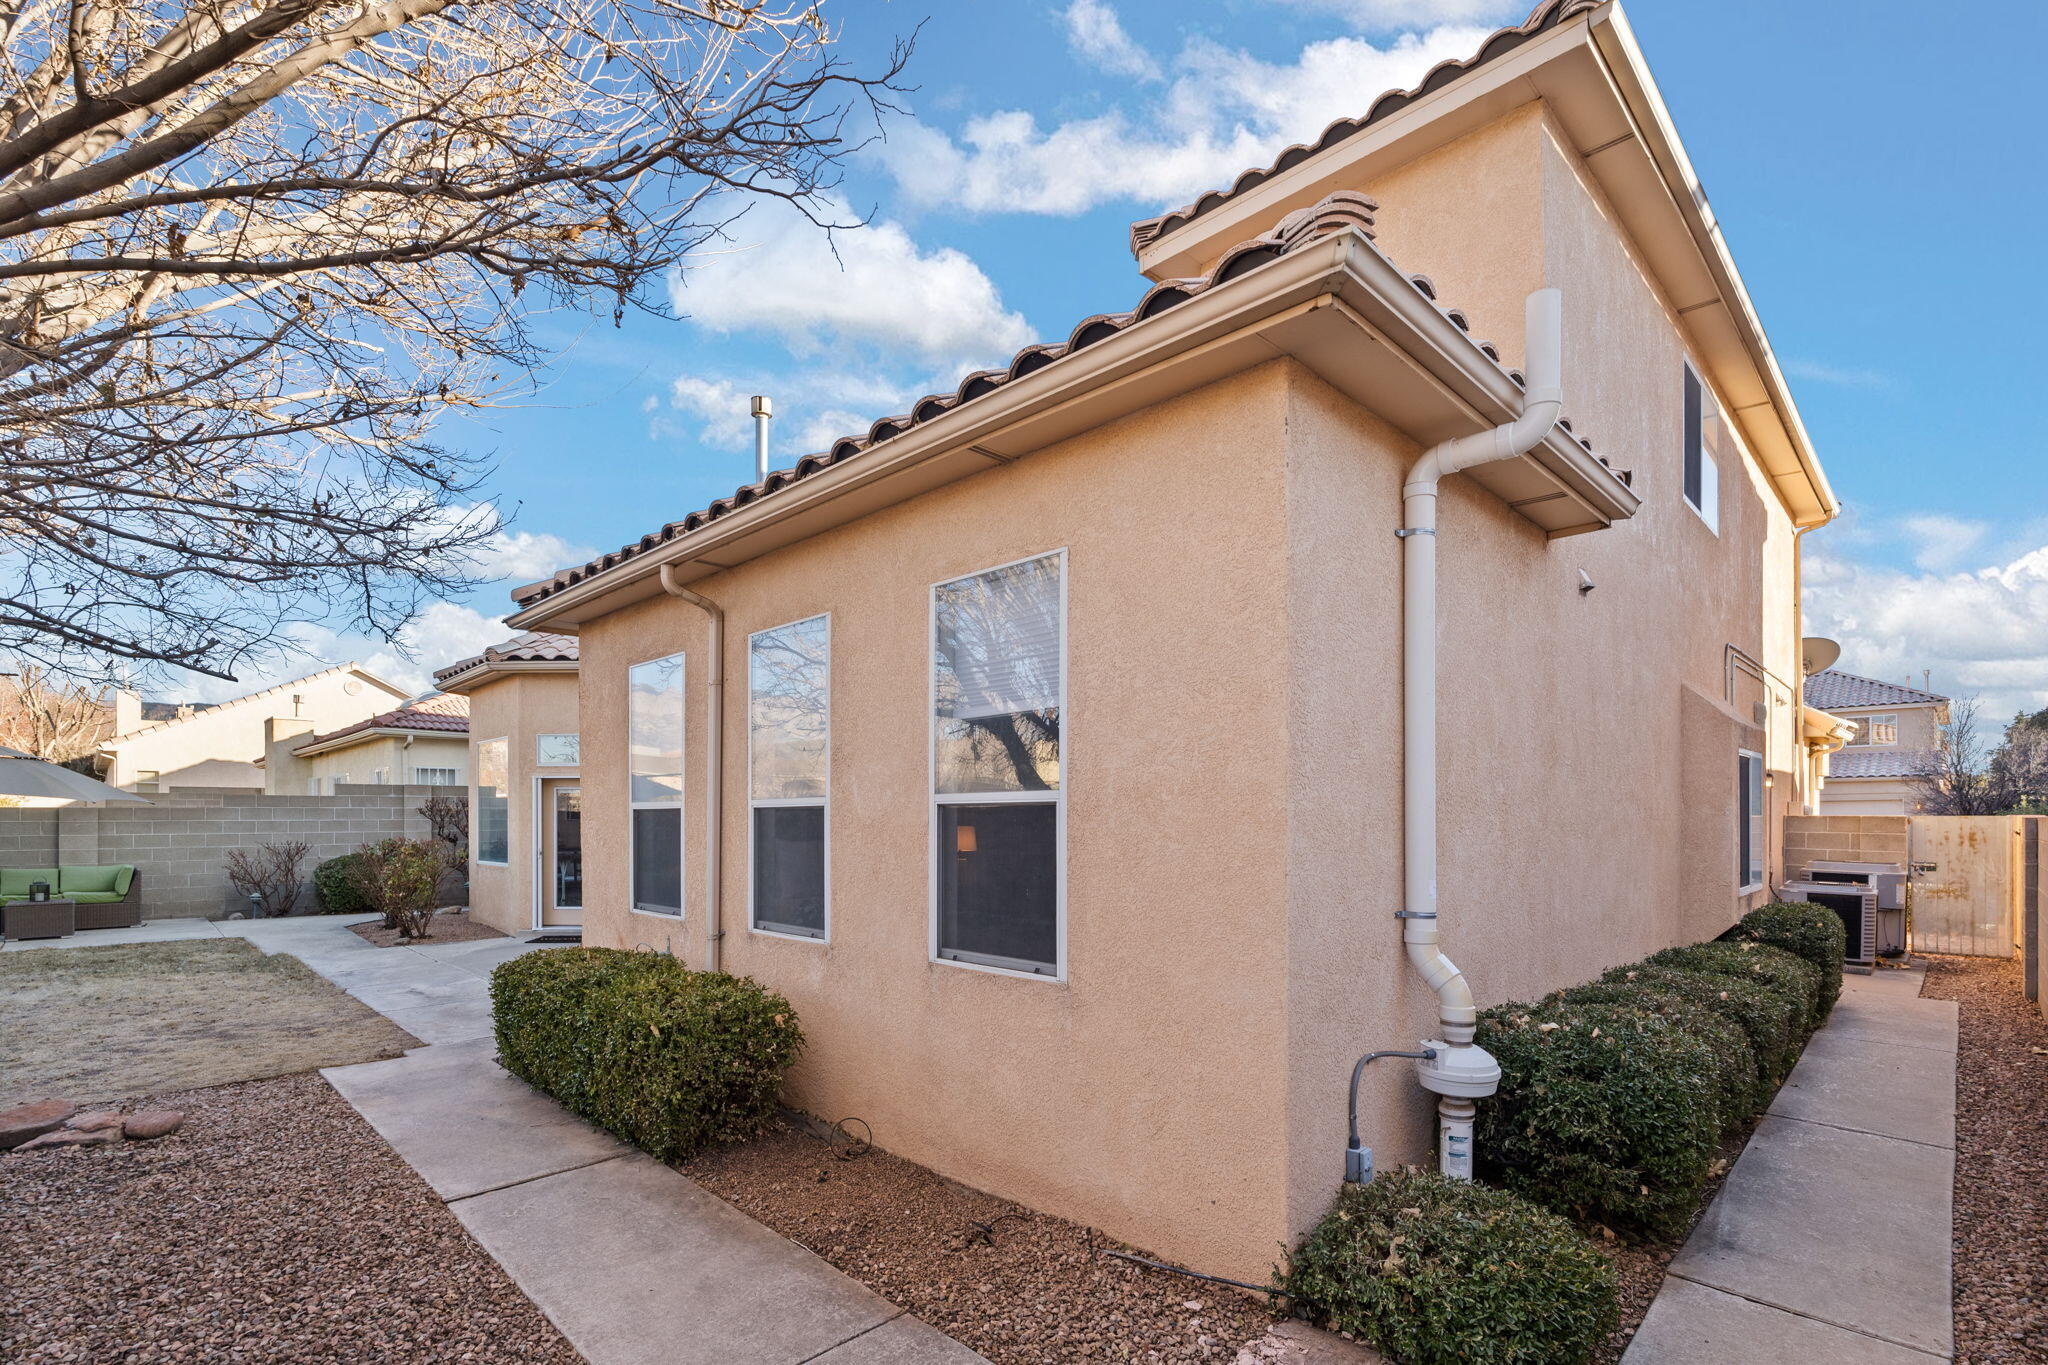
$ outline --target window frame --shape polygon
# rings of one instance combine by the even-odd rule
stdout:
[[[1768,880],[1768,770],[1762,753],[1746,749],[1738,749],[1737,895],[1748,895],[1763,890]],[[1748,802],[1753,790],[1758,801],[1754,815],[1749,811]],[[1755,775],[1753,781],[1745,770],[1745,760],[1755,763]],[[1750,880],[1751,864],[1755,870],[1755,881]],[[1752,831],[1752,820],[1757,828]]]
[[[1719,407],[1704,377],[1688,356],[1682,363],[1683,373],[1681,384],[1682,423],[1680,492],[1682,501],[1715,535],[1719,537],[1719,467],[1706,439],[1708,423]],[[1696,440],[1700,463],[1700,497],[1696,502],[1687,486],[1687,467],[1692,457]],[[1697,412],[1691,412],[1689,400],[1695,391],[1698,396]]]
[[[459,768],[443,766],[415,766],[412,770],[412,785],[463,785]],[[451,780],[446,782],[439,782],[421,776],[428,773],[446,773],[452,775]]]
[[[1848,742],[1844,747],[1872,748],[1889,748],[1898,747],[1899,712],[1861,715],[1850,717],[1857,727],[1857,737]],[[1873,731],[1873,727],[1880,721],[1889,723],[1893,735],[1889,740],[1881,741],[1869,737]]]
[[[745,762],[747,845],[746,883],[747,927],[750,934],[813,944],[831,943],[832,907],[832,820],[831,816],[832,752],[832,685],[833,615],[830,610],[801,617],[748,634],[744,661],[748,677],[745,720],[747,738]],[[779,798],[757,799],[753,797],[753,643],[758,637],[814,621],[825,623],[825,678],[824,795],[816,798]],[[763,928],[756,911],[756,824],[753,813],[759,809],[814,807],[822,809],[823,909],[823,925],[816,935],[787,928]]]
[[[1043,983],[1065,984],[1069,980],[1067,802],[1070,773],[1071,718],[1069,704],[1069,548],[1065,545],[931,581],[927,590],[927,619],[923,647],[927,689],[924,723],[927,745],[925,764],[927,792],[928,963]],[[1057,562],[1059,573],[1059,747],[1060,783],[1050,796],[1039,791],[942,793],[937,788],[937,670],[935,666],[938,592],[943,587],[1049,557]],[[959,956],[942,956],[939,941],[940,905],[940,805],[974,805],[1009,803],[1050,804],[1055,807],[1055,959],[1051,973]]]
[[[688,729],[687,650],[679,650],[630,662],[626,671],[627,764],[626,769],[628,804],[627,837],[627,907],[630,913],[651,917],[672,925],[687,921],[687,817]],[[633,729],[633,671],[647,664],[663,663],[676,660],[679,701],[679,766],[677,795],[674,801],[634,801],[632,757]],[[642,809],[659,810],[674,809],[677,813],[678,850],[677,861],[679,905],[673,914],[665,910],[643,908],[638,901],[634,881],[637,864],[637,822],[633,816]]]
[[[485,764],[480,760],[474,764],[475,774],[469,784],[472,794],[473,806],[471,814],[473,858],[478,866],[509,867],[511,858],[510,797],[510,771],[511,753],[508,735],[478,741],[476,747],[479,751],[494,743],[505,746],[504,770],[506,781],[504,796],[506,817],[505,826],[505,843],[506,855],[503,860],[491,860],[481,856],[481,838],[482,782]]]

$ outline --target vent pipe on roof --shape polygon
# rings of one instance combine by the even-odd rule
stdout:
[[[773,416],[773,406],[771,398],[765,395],[754,395],[751,399],[751,411],[755,424],[755,456],[757,483],[765,483],[769,471],[768,458],[769,425]]]

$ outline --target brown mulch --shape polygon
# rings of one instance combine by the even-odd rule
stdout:
[[[684,1173],[750,1216],[804,1246],[886,1298],[1000,1365],[1082,1362],[1231,1361],[1245,1343],[1259,1339],[1279,1314],[1257,1295],[1115,1260],[1101,1251],[1125,1247],[1100,1233],[967,1188],[883,1151],[834,1144],[781,1121],[757,1140],[700,1155],[680,1165]]]
[[[417,1176],[319,1075],[300,1075],[155,1097],[148,1103],[186,1112],[184,1131],[168,1138],[96,1149],[19,1152],[0,1157],[0,1260],[8,1290],[0,1296],[0,1359],[15,1365],[113,1365],[117,1362],[320,1363],[506,1362],[578,1365],[579,1356]]]
[[[1922,997],[1958,1001],[1960,1026],[1957,1083],[1957,1137],[1953,1251],[1956,1365],[2015,1365],[2019,1362],[2048,1362],[2048,1026],[2038,1005],[2024,1000],[2022,968],[2017,960],[1932,955]]]
[[[436,914],[431,922],[429,936],[419,940],[402,939],[400,930],[384,928],[380,921],[366,921],[348,926],[352,932],[377,947],[401,946],[417,942],[436,944],[508,937],[503,932],[476,920],[466,913],[456,913],[444,910]]]

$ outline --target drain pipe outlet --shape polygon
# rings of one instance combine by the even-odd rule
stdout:
[[[722,971],[722,879],[721,866],[723,798],[722,762],[724,729],[723,720],[725,678],[723,646],[725,612],[717,603],[675,582],[672,564],[662,563],[658,573],[664,592],[700,607],[707,615],[709,666],[706,727],[711,739],[706,752],[706,971]]]
[[[1441,478],[1461,470],[1522,455],[1546,439],[1561,412],[1561,293],[1547,288],[1529,296],[1525,310],[1526,387],[1520,416],[1508,424],[1432,447],[1415,461],[1403,487],[1403,523],[1397,533],[1403,545],[1404,879],[1403,939],[1410,964],[1438,998],[1440,1039],[1425,1040],[1424,1049],[1435,1054],[1418,1061],[1418,1079],[1424,1088],[1439,1095],[1439,1161],[1443,1175],[1471,1179],[1474,1100],[1495,1093],[1501,1071],[1489,1053],[1473,1044],[1477,1013],[1470,984],[1439,947],[1437,709],[1437,496]]]

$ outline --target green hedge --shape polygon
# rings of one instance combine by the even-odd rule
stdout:
[[[1846,946],[1846,930],[1839,915],[1829,908],[1806,902],[1767,904],[1742,918],[1733,934],[1740,939],[1765,944],[1793,953],[1820,971],[1820,1001],[1814,1023],[1816,1027],[1826,1019],[1840,995]]]
[[[1713,942],[1663,950],[1649,957],[1648,964],[1756,982],[1788,1003],[1795,1013],[1802,1043],[1825,1016],[1820,970],[1784,949],[1746,940]]]
[[[1662,994],[1677,995],[1715,1012],[1738,1027],[1747,1038],[1756,1067],[1756,1088],[1743,1119],[1765,1107],[1797,1059],[1804,1038],[1804,1016],[1797,1005],[1761,983],[1723,975],[1644,964],[1631,964],[1611,969],[1601,980]]]
[[[354,872],[357,857],[351,852],[315,865],[313,881],[324,912],[332,914],[353,914],[368,913],[373,909],[359,891]]]
[[[509,1071],[609,1132],[663,1160],[682,1158],[710,1144],[753,1136],[773,1117],[786,1072],[803,1048],[803,1035],[790,1002],[748,978],[692,971],[665,954],[594,948],[566,948],[530,954],[500,964],[490,984],[500,1061]]]
[[[1748,1034],[1734,1021],[1699,998],[1712,990],[1703,981],[1699,992],[1689,992],[1673,983],[1643,984],[1602,980],[1554,993],[1538,1006],[1540,1011],[1566,1005],[1645,1011],[1669,1021],[1712,1049],[1717,1059],[1713,1075],[1718,1125],[1724,1131],[1746,1120],[1769,1096],[1764,1077],[1764,1067]]]
[[[1482,1178],[1579,1219],[1661,1236],[1683,1231],[1694,1210],[1724,1125],[1724,1102],[1717,1049],[1677,1020],[1647,1010],[1556,999],[1540,1006],[1509,1004],[1482,1012],[1476,1041],[1499,1061],[1504,1075],[1498,1094],[1480,1105],[1475,1144]]]
[[[1280,1284],[1327,1325],[1359,1337],[1404,1365],[1570,1365],[1588,1360],[1617,1324],[1617,1277],[1608,1259],[1566,1221],[1507,1192],[1414,1171],[1393,1170],[1364,1185],[1346,1185],[1331,1209],[1292,1256]]]

